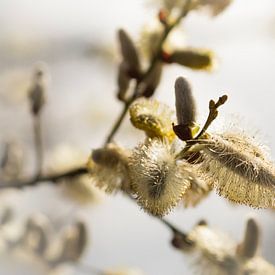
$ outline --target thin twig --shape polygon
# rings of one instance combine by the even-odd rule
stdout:
[[[67,171],[65,172],[57,173],[46,175],[42,175],[38,177],[35,177],[31,179],[27,180],[12,182],[0,183],[0,189],[9,188],[23,188],[29,186],[35,186],[43,182],[50,182],[53,184],[58,184],[60,180],[67,178],[71,178],[77,176],[83,175],[88,173],[87,168],[83,167],[79,167]]]
[[[105,143],[104,144],[105,146],[112,141],[112,140],[114,136],[118,130],[126,115],[129,107],[134,100],[134,98],[125,103],[122,111],[117,120],[113,126],[110,132],[110,133],[106,139]]]
[[[222,95],[224,96],[219,97],[218,101],[215,103],[212,99],[209,103],[209,114],[207,119],[202,129],[198,135],[194,138],[197,140],[203,136],[204,135],[211,124],[216,118],[218,114],[218,108],[226,102],[228,98],[227,95]]]
[[[183,232],[175,226],[173,225],[168,221],[167,220],[160,217],[154,216],[156,218],[163,224],[166,226],[174,233],[180,234],[182,236],[187,237],[187,234]]]
[[[162,51],[163,45],[171,31],[179,24],[184,17],[188,14],[191,2],[191,0],[187,0],[182,10],[182,12],[178,17],[173,23],[174,24],[166,25],[159,43],[156,52],[151,61],[150,65],[144,74],[143,74],[141,78],[136,81],[136,84],[134,90],[133,95],[128,101],[124,103],[124,106],[122,111],[111,130],[109,135],[108,135],[104,144],[105,145],[106,145],[110,142],[111,142],[114,136],[120,127],[126,115],[130,105],[133,103],[136,98],[140,96],[139,94],[138,96],[138,89],[140,84],[152,71],[156,64],[160,59],[160,56]]]
[[[36,115],[33,115],[33,125],[34,141],[34,145],[36,157],[36,178],[40,178],[38,177],[42,174],[43,164],[43,145],[42,140],[41,123],[41,119],[40,114]]]
[[[209,113],[206,121],[203,127],[199,133],[196,137],[190,140],[186,141],[186,144],[184,148],[180,151],[176,157],[176,159],[181,159],[185,157],[185,155],[193,145],[198,144],[200,140],[205,134],[207,130],[212,123],[216,118],[218,115],[218,108],[226,102],[228,98],[227,95],[224,95],[220,97],[216,103],[212,100],[210,100],[209,105]]]

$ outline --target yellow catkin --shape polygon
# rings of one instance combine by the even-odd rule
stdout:
[[[172,123],[174,119],[174,112],[166,105],[161,103],[154,99],[148,99],[142,98],[135,101],[130,107],[129,111],[130,115],[130,119],[132,123],[135,127],[144,131],[148,137],[155,138],[153,137],[166,138],[171,141],[175,138],[175,134],[172,128]]]

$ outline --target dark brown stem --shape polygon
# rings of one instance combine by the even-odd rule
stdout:
[[[228,95],[224,95],[220,97],[219,97],[218,101],[215,103],[212,99],[209,103],[209,114],[207,119],[202,129],[198,135],[194,138],[197,140],[203,136],[204,135],[211,124],[216,118],[218,114],[218,108],[226,102],[228,97],[226,96]]]
[[[177,233],[183,236],[187,237],[188,236],[179,229],[173,225],[168,221],[167,220],[160,217],[154,216],[156,218],[163,224],[169,228],[173,233]]]
[[[224,95],[220,97],[216,103],[212,100],[210,100],[209,105],[209,113],[206,121],[203,127],[199,133],[196,137],[186,142],[186,146],[183,149],[176,157],[177,159],[181,159],[185,157],[185,155],[193,145],[198,144],[200,139],[206,132],[209,127],[216,118],[218,115],[218,108],[226,102],[228,98],[227,95]]]
[[[0,189],[9,188],[23,188],[29,186],[35,186],[42,182],[50,182],[53,184],[57,184],[61,180],[67,178],[71,178],[77,176],[83,175],[88,173],[87,168],[83,167],[79,167],[65,172],[57,173],[46,175],[40,175],[39,177],[35,177],[31,179],[16,182],[0,183]]]

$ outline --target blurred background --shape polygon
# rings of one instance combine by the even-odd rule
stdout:
[[[0,0],[0,151],[3,152],[4,144],[9,140],[21,146],[24,157],[24,173],[31,175],[34,165],[32,122],[27,94],[34,66],[39,62],[46,63],[47,81],[47,103],[42,115],[42,128],[46,159],[46,165],[51,166],[51,157],[60,146],[77,148],[87,158],[92,148],[101,146],[122,106],[115,98],[117,65],[117,30],[122,27],[136,39],[144,26],[156,17],[157,9],[145,0],[123,0],[109,1],[87,0]],[[191,81],[202,121],[207,114],[209,99],[216,98],[225,92],[229,95],[229,101],[221,110],[221,117],[213,124],[213,129],[225,129],[233,124],[243,127],[270,148],[271,157],[275,156],[274,104],[275,32],[275,2],[271,0],[235,0],[224,13],[212,19],[204,13],[191,13],[180,27],[184,30],[184,43],[191,46],[209,48],[216,54],[219,63],[213,73],[197,72],[175,65],[167,66],[155,97],[174,107],[173,85],[176,77],[183,75]],[[170,246],[171,233],[158,221],[144,213],[139,207],[119,194],[112,196],[101,195],[101,203],[81,206],[65,197],[59,188],[48,184],[42,184],[36,187],[19,190],[1,190],[1,207],[11,206],[18,222],[35,213],[42,213],[54,221],[67,223],[79,216],[88,226],[91,238],[82,262],[102,269],[123,266],[141,269],[146,275],[189,274],[189,260]],[[194,209],[178,208],[166,217],[183,230],[189,230],[201,218],[229,234],[236,240],[241,239],[247,217],[252,215],[257,217],[262,227],[262,254],[275,265],[275,211],[251,209],[243,206],[233,206],[213,192],[210,196]],[[3,252],[0,256],[0,274],[48,274],[41,266],[34,265],[32,261]],[[144,136],[126,121],[115,139],[122,145],[133,146]],[[71,274],[81,274],[77,271]]]

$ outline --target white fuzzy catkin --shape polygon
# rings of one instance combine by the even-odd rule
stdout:
[[[240,252],[242,252],[242,248],[236,244],[237,243],[225,234],[210,227],[206,223],[201,223],[196,226],[188,233],[187,238],[194,244],[190,247],[181,246],[181,251],[191,257],[193,270],[192,274],[201,275],[275,275],[275,267],[260,256],[255,255],[254,250],[247,257]],[[246,232],[250,230],[249,234],[255,232],[255,228],[259,229],[254,219],[249,219],[247,225]],[[246,236],[244,241],[247,241]]]
[[[129,191],[128,163],[129,151],[115,144],[111,143],[106,146],[106,147],[94,150],[92,153],[92,157],[89,159],[88,166],[93,184],[102,189],[106,192],[110,193],[117,190],[122,189],[126,191]]]
[[[168,213],[179,201],[190,186],[190,177],[189,177],[191,169],[190,164],[184,161],[176,161],[174,152],[170,143],[166,140],[162,140],[158,138],[150,139],[135,148],[130,159],[130,174],[132,187],[137,196],[137,202],[142,208],[153,215],[162,216]]]
[[[221,232],[214,230],[206,225],[198,225],[188,234],[188,238],[194,243],[193,249],[187,251],[183,250],[183,252],[191,253],[192,261],[194,272],[193,274],[212,275],[222,275],[237,274],[238,267],[238,263],[235,257],[235,242],[226,235]]]
[[[225,197],[234,202],[244,204],[258,208],[275,208],[275,174],[273,164],[267,159],[263,150],[250,138],[238,133],[225,133],[221,135],[212,135],[209,139],[202,141],[202,147],[203,161],[198,166],[198,171],[205,179],[210,184],[215,188],[220,195]]]

